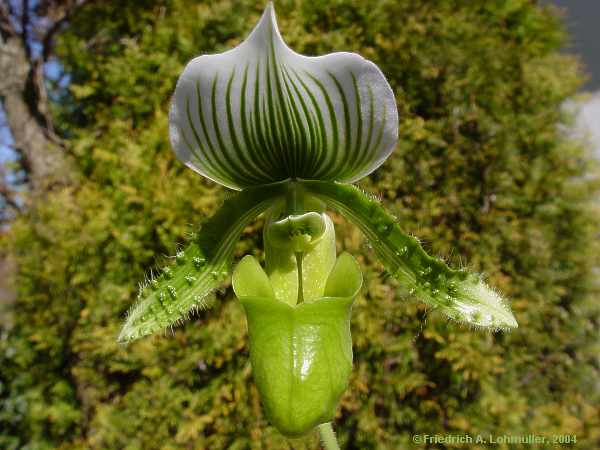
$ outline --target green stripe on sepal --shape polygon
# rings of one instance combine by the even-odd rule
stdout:
[[[131,308],[118,338],[120,342],[132,341],[187,319],[190,312],[197,308],[205,308],[207,296],[230,274],[233,251],[245,226],[268,208],[279,197],[285,194],[285,183],[276,183],[268,185],[246,189],[227,199],[216,213],[204,223],[201,229],[187,247],[176,255],[174,264],[164,268],[161,274],[145,282],[140,290],[137,303]]]
[[[356,54],[343,52],[316,57],[306,57],[291,50],[284,42],[277,27],[273,7],[269,3],[260,21],[245,41],[232,50],[217,55],[203,55],[189,62],[177,83],[169,114],[170,140],[177,157],[195,171],[227,187],[238,189],[295,177],[350,182],[360,179],[380,166],[394,149],[398,134],[398,115],[393,91],[377,66]]]
[[[466,322],[472,325],[495,329],[516,328],[517,323],[506,301],[483,281],[480,276],[461,270],[452,270],[441,260],[427,255],[417,239],[404,233],[391,215],[375,200],[370,198],[354,186],[340,183],[316,181],[302,181],[307,193],[317,196],[357,225],[370,241],[375,251],[387,270],[416,296],[428,304],[440,310],[454,320]]]

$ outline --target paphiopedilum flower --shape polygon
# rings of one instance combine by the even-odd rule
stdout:
[[[356,54],[343,52],[316,57],[300,56],[285,45],[278,29],[271,4],[244,43],[225,53],[196,57],[186,67],[177,84],[169,115],[171,143],[179,159],[198,173],[239,192],[229,198],[160,275],[145,282],[118,339],[131,341],[184,320],[194,308],[205,308],[207,296],[231,273],[234,247],[246,225],[266,210],[268,215],[264,232],[266,272],[253,257],[244,258],[233,275],[234,290],[247,312],[254,374],[269,418],[284,433],[295,436],[331,419],[338,399],[345,388],[353,361],[349,331],[350,308],[363,280],[352,256],[345,254],[336,259],[333,224],[326,213],[327,207],[339,211],[363,231],[389,273],[420,299],[455,320],[483,328],[502,329],[518,326],[506,302],[477,275],[449,268],[442,260],[428,256],[415,238],[404,233],[395,219],[375,200],[350,184],[364,177],[379,167],[397,146],[398,116],[393,91],[376,65]]]

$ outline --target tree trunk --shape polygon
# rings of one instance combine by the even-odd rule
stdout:
[[[31,58],[23,35],[14,29],[4,5],[0,5],[0,75],[0,95],[9,127],[13,137],[16,151],[21,155],[24,167],[27,172],[30,192],[35,195],[59,185],[64,185],[68,180],[67,158],[58,138],[54,136],[48,114],[48,107],[43,77],[41,60]]]

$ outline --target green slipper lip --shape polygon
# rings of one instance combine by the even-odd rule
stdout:
[[[352,347],[350,329],[350,318],[354,297],[325,297],[293,306],[268,297],[244,297],[239,299],[246,312],[250,342],[250,355],[255,383],[259,391],[266,417],[283,434],[290,437],[302,436],[320,424],[333,420],[339,399],[348,386],[348,381],[352,368]]]

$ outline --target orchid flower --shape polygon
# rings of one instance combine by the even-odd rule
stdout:
[[[129,342],[185,320],[194,309],[207,307],[207,297],[232,273],[234,248],[245,226],[266,211],[264,234],[265,268],[252,256],[245,256],[233,271],[232,285],[247,315],[253,373],[269,421],[288,436],[301,435],[319,425],[327,442],[328,430],[322,426],[332,420],[339,398],[346,388],[353,363],[349,322],[352,304],[362,285],[360,267],[347,252],[336,257],[335,229],[326,209],[334,209],[360,227],[388,272],[417,297],[453,320],[491,329],[506,329],[518,326],[506,302],[477,275],[449,268],[442,260],[428,256],[415,237],[407,235],[380,203],[351,184],[375,171],[395,149],[398,133],[398,115],[393,91],[377,66],[356,54],[343,52],[316,57],[304,57],[287,47],[278,30],[273,7],[269,3],[258,24],[242,44],[222,54],[200,56],[189,62],[177,83],[169,115],[171,145],[180,161],[200,174],[238,193],[233,194],[193,237],[186,248],[175,255],[175,262],[144,283],[118,339]]]

